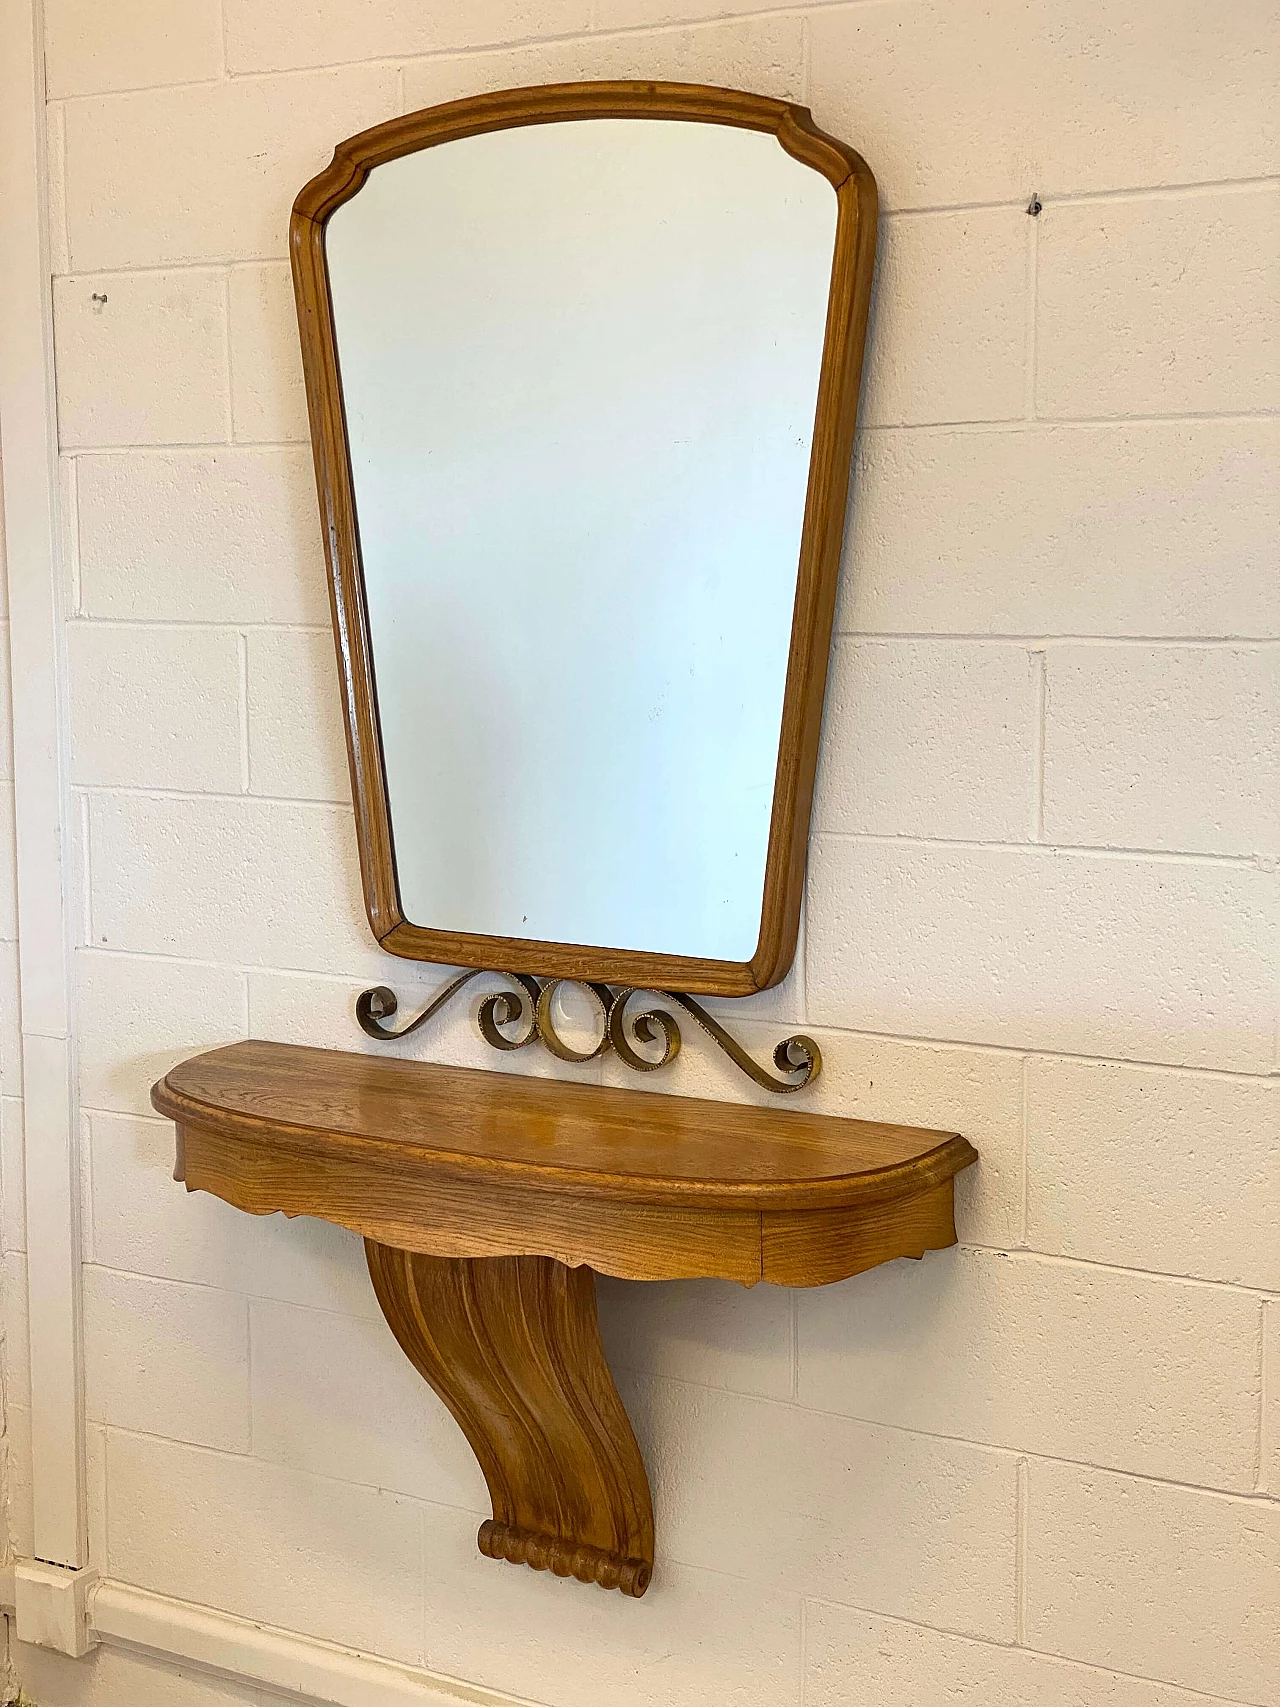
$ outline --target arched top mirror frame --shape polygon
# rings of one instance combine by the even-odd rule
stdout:
[[[441,964],[732,997],[748,995],[780,982],[794,960],[804,882],[810,819],[875,251],[877,199],[872,172],[852,148],[818,130],[806,108],[734,90],[654,82],[603,82],[544,86],[477,96],[394,119],[340,143],[329,166],[302,190],[293,208],[290,246],[342,693],[366,911],[375,937],[392,954]],[[432,929],[409,922],[402,910],[396,871],[356,509],[325,246],[325,221],[359,191],[372,169],[422,149],[493,131],[569,121],[618,118],[692,121],[772,134],[784,151],[831,182],[837,206],[832,268],[804,511],[757,946],[750,960],[736,961]]]

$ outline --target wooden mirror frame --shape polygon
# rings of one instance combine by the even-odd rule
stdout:
[[[795,953],[875,251],[877,194],[871,171],[855,151],[817,129],[807,109],[763,96],[696,85],[623,81],[540,86],[464,99],[391,120],[338,144],[330,165],[300,192],[291,214],[290,247],[340,677],[366,910],[374,936],[392,954],[441,964],[723,996],[745,996],[778,983],[790,969]],[[394,858],[356,510],[324,242],[326,219],[359,191],[372,168],[428,147],[503,128],[594,118],[646,118],[712,123],[771,133],[788,154],[827,177],[837,194],[837,222],[775,778],[758,944],[750,962],[740,962],[437,930],[408,923],[401,908]]]

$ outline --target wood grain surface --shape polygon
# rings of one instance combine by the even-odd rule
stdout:
[[[249,1041],[199,1055],[171,1070],[152,1090],[153,1106],[178,1124],[176,1178],[249,1212],[315,1215],[363,1234],[375,1292],[397,1340],[461,1425],[484,1472],[494,1510],[477,1535],[482,1552],[639,1596],[653,1565],[653,1519],[643,1462],[599,1344],[593,1270],[647,1280],[706,1276],[804,1286],[826,1284],[888,1260],[954,1244],[953,1177],[976,1153],[956,1134],[419,1063]]]
[[[402,1349],[448,1407],[473,1449],[491,1495],[493,1516],[479,1527],[478,1544],[483,1554],[641,1596],[650,1582],[654,1552],[653,1514],[645,1466],[603,1354],[597,1321],[594,1274],[538,1256],[455,1261],[405,1252],[365,1241],[369,1272],[383,1312]]]
[[[770,987],[786,975],[794,956],[806,864],[809,827],[876,243],[877,191],[869,167],[853,149],[818,130],[806,108],[767,97],[698,85],[622,81],[541,86],[477,96],[396,118],[338,144],[331,164],[299,193],[291,216],[290,247],[348,748],[366,907],[373,933],[389,952],[446,965],[483,967],[641,987],[735,996]],[[502,128],[603,118],[646,118],[722,124],[771,133],[788,153],[827,178],[836,193],[837,224],[789,650],[758,943],[749,962],[721,961],[590,945],[495,937],[428,928],[404,919],[396,874],[355,501],[324,242],[327,217],[358,192],[372,169],[414,151]]]
[[[634,1280],[715,1276],[749,1282],[786,1276],[788,1285],[821,1284],[888,1259],[954,1243],[951,1178],[976,1158],[971,1145],[955,1134],[786,1111],[249,1041],[201,1055],[175,1068],[152,1089],[153,1106],[179,1124],[183,1179],[252,1213],[312,1214],[399,1248],[444,1256],[544,1255]]]

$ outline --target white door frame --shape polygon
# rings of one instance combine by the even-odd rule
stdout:
[[[76,1571],[87,1564],[79,1202],[78,1115],[72,1025],[72,912],[74,837],[69,781],[64,612],[66,574],[60,536],[41,0],[0,0],[0,430],[11,652],[29,1316],[34,1547],[36,1559]]]

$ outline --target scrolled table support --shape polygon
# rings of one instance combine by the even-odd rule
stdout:
[[[451,1411],[481,1465],[494,1512],[480,1527],[476,1541],[483,1554],[640,1597],[649,1585],[654,1555],[653,1515],[645,1466],[604,1356],[597,1324],[594,1272],[539,1256],[444,1258],[405,1251],[365,1238],[367,1261],[378,1302],[402,1350]]]

